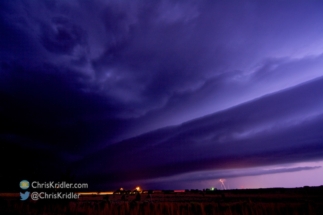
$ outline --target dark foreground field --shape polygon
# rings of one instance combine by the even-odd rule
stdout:
[[[167,194],[159,193],[123,196],[119,194],[103,196],[81,196],[80,199],[72,201],[58,200],[20,201],[19,197],[0,197],[0,214],[16,215],[20,214],[33,215],[58,215],[63,214],[80,215],[97,214],[102,215],[106,214],[127,215],[182,215],[199,214],[204,215],[227,214],[284,214],[323,214],[323,186],[319,187],[309,187],[290,189],[266,189],[244,190],[232,190],[208,192],[194,191],[196,192],[174,193]]]

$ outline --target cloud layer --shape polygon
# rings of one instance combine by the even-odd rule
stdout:
[[[2,163],[15,157],[32,168],[29,172],[14,164],[3,167],[3,172],[10,176],[7,180],[18,180],[22,177],[45,177],[43,172],[49,173],[46,166],[51,166],[54,175],[59,175],[67,169],[80,165],[78,173],[82,177],[90,172],[95,176],[111,182],[122,180],[127,172],[132,172],[133,176],[129,181],[164,176],[192,171],[240,165],[247,166],[320,158],[315,152],[321,148],[322,136],[318,135],[321,128],[322,92],[320,88],[323,64],[322,13],[323,4],[318,1],[251,2],[231,1],[115,1],[80,1],[76,0],[36,1],[17,0],[0,2],[0,105],[1,128],[0,133]]]
[[[323,93],[322,89],[323,79],[322,78],[237,106],[233,108],[210,115],[175,126],[157,130],[109,146],[100,152],[86,159],[79,164],[80,169],[88,168],[87,180],[91,178],[97,182],[124,182],[163,177],[184,173],[205,170],[233,168],[243,168],[284,163],[289,163],[322,159],[321,149],[322,151],[323,105],[320,99]]]

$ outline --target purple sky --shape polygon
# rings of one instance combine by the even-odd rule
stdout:
[[[0,188],[15,187],[20,180],[58,180],[67,172],[72,173],[75,180],[89,183],[90,189],[115,189],[121,186],[130,188],[139,184],[148,189],[186,189],[213,187],[220,187],[218,179],[222,178],[231,188],[316,186],[322,184],[323,142],[323,2],[315,0],[309,1],[291,1],[285,0],[269,1],[146,1],[114,0],[110,1],[64,0],[21,1],[0,1],[0,131],[0,180],[10,185]]]

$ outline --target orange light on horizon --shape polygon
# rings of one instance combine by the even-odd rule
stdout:
[[[115,192],[109,191],[107,192],[100,192],[99,195],[111,195]]]
[[[79,192],[76,194],[83,195],[113,195],[114,192],[112,191],[107,191],[105,192]]]
[[[174,190],[174,193],[185,193],[185,190]]]
[[[98,195],[98,192],[79,192],[76,194],[83,195]]]

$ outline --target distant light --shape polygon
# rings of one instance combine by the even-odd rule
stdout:
[[[121,186],[120,191],[123,191],[123,188]]]
[[[138,185],[135,189],[138,191],[140,191],[140,187]]]
[[[212,187],[211,190],[214,191],[214,187]]]
[[[98,192],[79,192],[76,194],[83,195],[98,195]]]
[[[97,195],[112,195],[114,193],[111,191],[107,191],[109,192],[101,192]]]
[[[82,195],[112,195],[113,193],[113,191],[107,191],[105,192],[77,192],[77,194]]]

